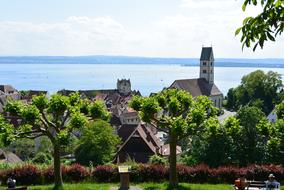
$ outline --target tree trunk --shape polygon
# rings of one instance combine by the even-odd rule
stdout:
[[[169,175],[170,185],[172,187],[177,187],[178,185],[177,171],[176,166],[176,159],[177,161],[176,155],[176,151],[177,139],[174,137],[170,135],[169,137],[170,149],[170,158],[169,156],[170,164],[170,171]]]
[[[55,190],[60,189],[62,189],[63,185],[61,170],[60,153],[60,144],[59,146],[56,142],[53,146],[54,146],[54,188]]]

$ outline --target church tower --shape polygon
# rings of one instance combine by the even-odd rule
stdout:
[[[205,78],[208,83],[210,84],[214,84],[214,61],[213,48],[211,47],[203,47],[202,50],[200,60],[200,77],[198,78]]]

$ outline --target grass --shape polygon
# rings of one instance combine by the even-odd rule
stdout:
[[[196,184],[180,183],[180,187],[174,190],[232,190],[233,186],[229,184],[215,184],[217,185],[209,184]],[[110,187],[118,187],[115,189],[119,189],[117,184],[104,184],[84,183],[80,183],[76,184],[64,184],[64,190],[110,190]],[[135,184],[133,185],[141,187],[141,189],[146,190],[172,190],[174,189],[168,187],[168,183],[141,183],[139,184]],[[28,190],[52,190],[53,186],[54,185],[44,185],[40,186],[28,186]],[[0,190],[4,190],[7,188],[2,186],[1,188],[0,186]],[[280,189],[284,190],[283,188]]]
[[[64,184],[64,190],[109,190],[112,185],[110,184],[99,184],[83,183],[80,183],[76,184]],[[53,185],[51,184],[52,185],[48,185],[32,186],[28,186],[28,190],[51,190],[53,189]],[[6,190],[6,187],[2,187],[4,186],[0,187],[0,190]]]
[[[215,185],[209,184],[196,184],[180,183],[179,188],[178,186],[177,190],[231,190],[233,189],[232,185],[226,184],[219,184]],[[171,190],[173,189],[168,187],[168,183],[160,183],[162,184],[154,183],[142,183],[144,184],[139,184],[139,186],[143,187],[143,190]]]

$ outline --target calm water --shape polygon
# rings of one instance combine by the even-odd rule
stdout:
[[[74,90],[85,89],[105,89],[116,88],[116,82],[118,78],[130,78],[132,83],[132,89],[140,90],[143,95],[149,95],[149,93],[159,91],[164,87],[169,86],[175,79],[197,78],[199,74],[199,67],[195,66],[186,66],[165,64],[161,65],[156,64],[152,65],[148,64],[0,64],[0,84],[10,84],[20,90],[26,90],[30,89],[37,90],[49,90],[51,93],[61,89],[70,89]],[[242,76],[258,69],[253,67],[215,67],[215,82],[221,91],[226,94],[229,88],[237,86],[240,82]],[[271,70],[283,75],[284,73],[284,68],[259,68],[265,71]]]

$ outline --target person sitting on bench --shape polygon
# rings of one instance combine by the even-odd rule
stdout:
[[[271,173],[268,177],[268,181],[266,181],[266,190],[280,190],[280,183],[275,180],[275,176],[272,174]]]
[[[11,178],[13,177],[9,177],[7,181],[7,185],[8,189],[13,188],[17,187],[16,186],[16,180],[14,179]]]

